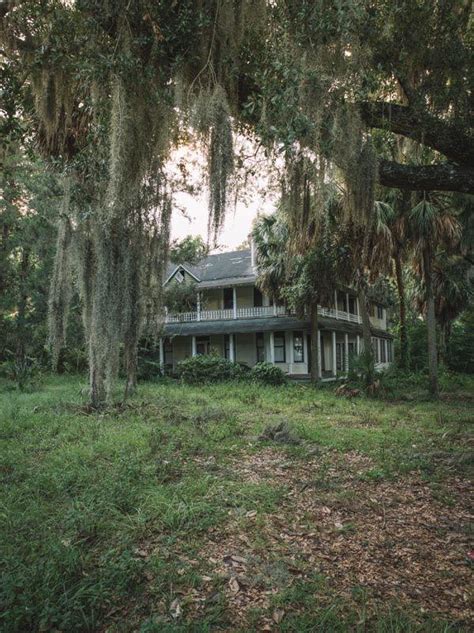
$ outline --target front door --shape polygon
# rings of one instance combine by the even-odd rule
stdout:
[[[196,353],[199,355],[208,355],[210,350],[210,341],[209,337],[197,337],[196,342]]]

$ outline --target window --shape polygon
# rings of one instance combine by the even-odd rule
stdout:
[[[357,306],[356,299],[355,297],[350,295],[349,298],[349,312],[352,314],[357,314]]]
[[[275,362],[286,363],[285,337],[285,332],[279,332],[274,334],[274,356]]]
[[[299,363],[304,362],[304,351],[303,336],[303,332],[293,332],[293,348],[294,362]]]
[[[184,281],[184,275],[181,269],[175,274],[175,278],[176,282],[181,283]]]
[[[378,345],[378,339],[374,337],[372,337],[372,344],[374,359],[377,364],[379,362]]]
[[[387,359],[386,356],[386,341],[383,339],[380,340],[381,361],[383,363],[385,363]]]
[[[223,291],[223,299],[224,309],[233,309],[233,305],[234,301],[233,300],[233,288],[224,288]]]
[[[384,310],[382,306],[378,305],[377,306],[377,318],[381,320],[383,319],[383,314]]]
[[[208,337],[197,337],[196,342],[196,353],[199,355],[205,355],[209,354],[210,338]]]
[[[253,292],[254,298],[254,307],[262,307],[263,305],[263,296],[261,292],[258,288],[254,286]]]
[[[264,336],[263,332],[257,332],[256,335],[256,358],[257,362],[264,362],[265,360],[264,343]]]

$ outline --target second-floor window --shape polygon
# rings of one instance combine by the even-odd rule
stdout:
[[[381,320],[382,318],[383,320],[383,307],[379,305],[377,305],[377,318]]]
[[[285,337],[284,332],[279,332],[274,334],[274,356],[275,362],[286,363]]]

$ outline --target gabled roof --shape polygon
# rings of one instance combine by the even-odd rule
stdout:
[[[186,264],[182,265],[170,264],[165,275],[165,283],[181,268],[185,270],[198,280],[200,287],[209,287],[221,285],[226,282],[231,282],[236,284],[248,281],[249,282],[255,280],[255,273],[252,267],[251,256],[251,249],[234,251],[210,255],[194,265]]]

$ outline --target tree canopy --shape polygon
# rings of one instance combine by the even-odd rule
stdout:
[[[234,135],[252,133],[267,152],[283,156],[282,197],[287,202],[292,235],[313,235],[320,224],[318,209],[325,209],[328,180],[343,188],[343,210],[356,235],[364,224],[373,225],[377,186],[413,191],[444,191],[463,196],[474,193],[473,135],[471,114],[472,50],[470,3],[465,0],[376,0],[348,0],[339,4],[324,0],[257,0],[115,1],[3,0],[0,4],[4,144],[1,158],[8,162],[21,138],[23,152],[32,152],[45,161],[63,189],[49,306],[50,348],[55,363],[64,344],[73,279],[79,288],[89,360],[91,397],[96,406],[111,397],[121,358],[127,372],[127,391],[136,385],[136,345],[150,314],[159,311],[163,294],[158,279],[168,257],[170,221],[175,185],[165,168],[172,149],[198,139],[206,151],[210,230],[217,235],[228,205],[231,176],[235,170]],[[365,232],[362,261],[367,262],[370,232]],[[310,190],[314,209],[309,208],[305,197]]]

